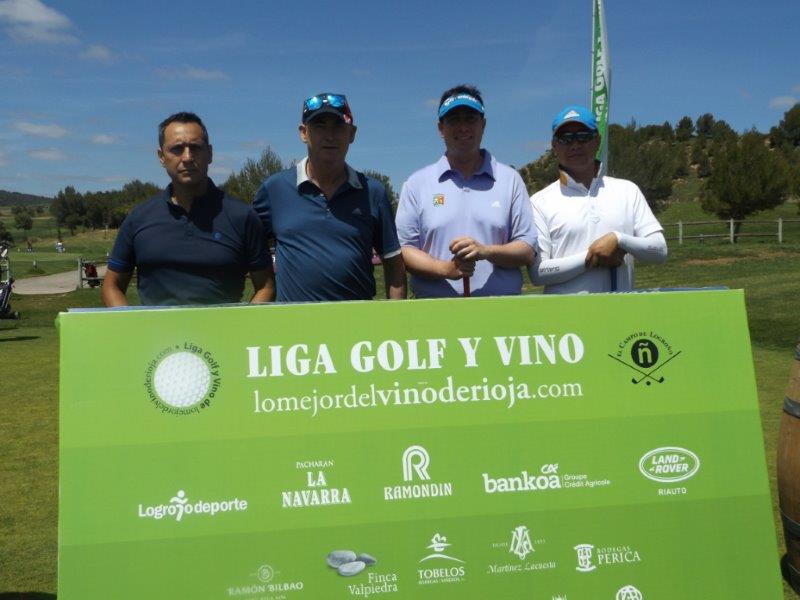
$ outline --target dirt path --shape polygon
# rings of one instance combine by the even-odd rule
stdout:
[[[28,295],[62,293],[70,292],[76,289],[78,285],[78,270],[44,276],[39,276],[22,279],[17,279],[14,284],[13,292],[22,295]],[[106,267],[104,265],[98,267],[98,276],[105,276]]]

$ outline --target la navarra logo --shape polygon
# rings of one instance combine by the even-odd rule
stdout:
[[[149,400],[164,413],[183,415],[197,413],[210,406],[221,385],[220,366],[210,351],[192,342],[186,341],[181,344],[171,345],[161,350],[146,366],[144,384]]]
[[[667,338],[660,334],[652,331],[642,331],[632,333],[619,342],[615,351],[608,354],[610,358],[629,369],[630,380],[631,384],[649,386],[663,384],[667,379],[667,374],[664,368],[683,352],[673,346]]]

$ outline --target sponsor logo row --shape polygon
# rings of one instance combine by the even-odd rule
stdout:
[[[340,577],[332,580],[319,578],[313,584],[280,576],[279,572],[270,565],[262,565],[251,575],[249,582],[228,586],[225,591],[228,597],[250,597],[254,594],[280,593],[284,599],[292,592],[310,591],[313,586],[323,585],[338,589],[343,587],[351,596],[365,598],[371,596],[413,591],[416,586],[434,586],[467,584],[476,574],[455,545],[449,542],[446,535],[437,531],[423,548],[421,543],[414,568],[402,571],[383,565],[379,559],[367,553],[358,554],[352,550],[332,550],[323,560],[320,556],[320,570],[333,569]],[[496,559],[479,567],[477,575],[500,576],[523,573],[535,573],[559,568],[545,539],[533,537],[527,525],[519,525],[509,532],[505,540],[492,542],[489,546],[494,551]],[[597,545],[582,543],[573,547],[575,560],[568,568],[585,575],[604,568],[640,563],[642,558],[638,550],[628,545]],[[634,585],[625,585],[617,590],[614,600],[643,600],[644,596]],[[552,600],[568,600],[567,594],[555,592],[552,596]]]
[[[485,495],[545,492],[567,489],[591,489],[611,486],[610,479],[595,479],[584,473],[561,473],[558,463],[547,463],[533,470],[523,469],[519,473],[507,474],[482,473],[480,482]],[[431,456],[425,448],[419,445],[411,445],[402,454],[402,483],[382,487],[383,501],[391,502],[454,496],[455,490],[453,482],[434,480],[431,475]],[[326,470],[335,466],[334,460],[297,462],[297,468],[305,470],[305,488],[281,491],[280,506],[285,509],[317,507],[352,503],[350,488],[329,485]],[[159,520],[170,517],[180,522],[184,517],[213,516],[225,513],[246,511],[248,507],[247,499],[233,498],[190,501],[181,489],[169,502],[152,505],[138,504],[138,517]],[[648,452],[639,459],[639,471],[645,477],[655,482],[672,484],[685,481],[695,476],[700,468],[700,458],[692,451],[677,447],[661,447]],[[670,487],[657,490],[660,496],[686,493],[686,487]]]

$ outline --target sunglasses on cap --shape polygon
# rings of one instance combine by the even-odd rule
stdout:
[[[306,122],[313,117],[319,112],[330,112],[340,115],[346,123],[352,124],[353,120],[351,111],[345,96],[341,94],[324,93],[313,96],[306,99],[303,104],[302,121]]]
[[[341,108],[347,105],[347,101],[345,96],[340,94],[321,94],[310,97],[304,101],[304,109],[308,111],[314,111],[326,105],[336,108]]]
[[[567,145],[576,142],[583,144],[587,143],[598,137],[598,133],[595,131],[579,131],[577,132],[572,132],[558,133],[553,136],[554,141],[560,144]]]

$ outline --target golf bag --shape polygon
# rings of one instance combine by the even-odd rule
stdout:
[[[0,319],[19,319],[19,313],[12,311],[10,301],[12,289],[14,281],[10,274],[8,254],[10,246],[4,242],[0,242]],[[6,274],[5,278],[1,277],[4,270]]]

